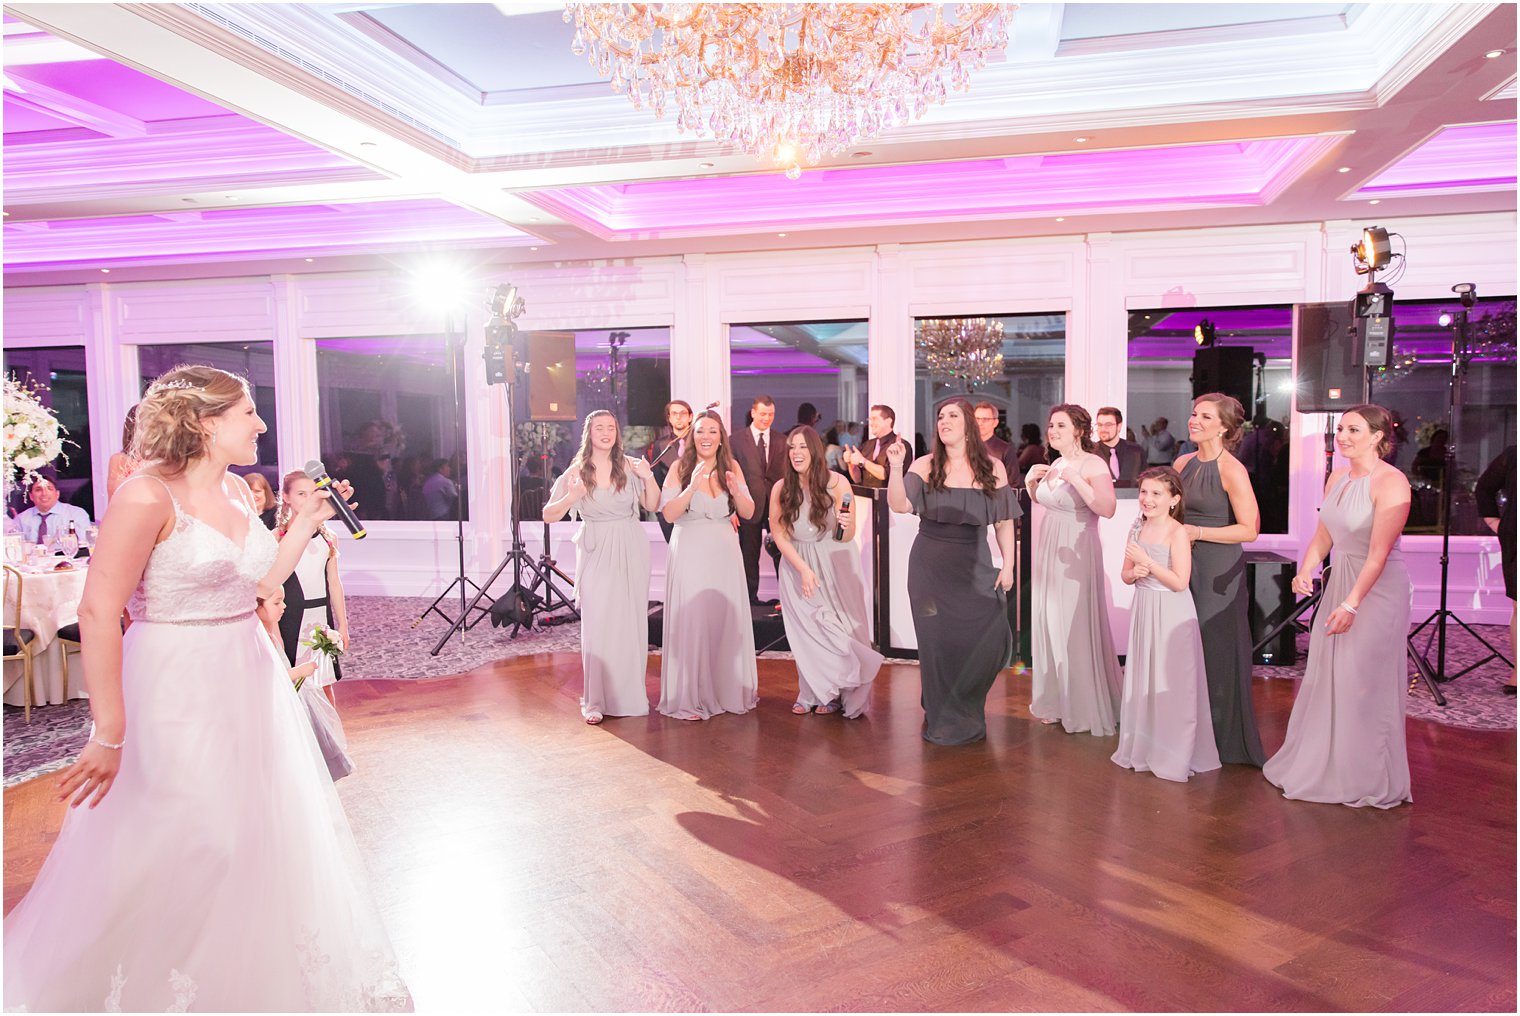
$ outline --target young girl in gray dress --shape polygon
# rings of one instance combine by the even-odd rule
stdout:
[[[721,419],[711,410],[699,416],[685,451],[666,477],[661,512],[674,526],[666,572],[660,713],[680,719],[701,721],[723,712],[742,713],[753,709],[759,699],[755,647],[747,584],[734,517],[749,519],[755,515],[755,503],[737,465],[732,461]]]
[[[862,715],[883,657],[870,646],[864,583],[858,548],[854,545],[855,520],[848,481],[825,466],[823,443],[813,428],[800,425],[787,435],[788,472],[784,480],[773,487],[769,514],[773,539],[782,556],[779,578],[783,624],[798,669],[799,691],[792,712],[828,714],[843,709],[846,719]]]
[[[1119,725],[1119,745],[1111,760],[1122,767],[1151,772],[1163,779],[1184,782],[1193,774],[1221,768],[1213,732],[1198,619],[1190,591],[1191,545],[1183,526],[1184,513],[1181,477],[1171,467],[1155,467],[1140,473],[1138,497],[1141,516],[1127,545],[1121,579],[1135,588]]]
[[[584,687],[581,705],[586,723],[599,724],[605,716],[647,715],[648,602],[650,559],[648,540],[639,520],[639,506],[653,510],[659,501],[659,490],[648,462],[624,456],[620,426],[607,410],[596,410],[586,417],[580,449],[556,482],[542,512],[545,522],[556,522],[573,510],[582,521],[574,539],[576,545],[575,590],[580,613]]]

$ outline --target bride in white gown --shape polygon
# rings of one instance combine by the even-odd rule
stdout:
[[[72,807],[30,891],[4,923],[4,1005],[12,1011],[363,1011],[411,1009],[411,1002],[369,891],[357,849],[288,670],[254,614],[256,594],[277,590],[317,525],[334,513],[326,498],[314,498],[292,525],[301,537],[278,544],[254,512],[246,484],[225,467],[256,461],[256,438],[264,429],[242,379],[208,367],[179,367],[158,379],[138,409],[136,441],[145,465],[118,489],[105,516],[79,613],[94,729],[80,757],[58,783]],[[134,620],[123,637],[118,622],[124,606]]]

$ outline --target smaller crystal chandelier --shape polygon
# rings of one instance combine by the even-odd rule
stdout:
[[[950,319],[919,319],[916,323],[915,345],[922,355],[925,367],[934,376],[948,380],[964,382],[968,387],[989,383],[1003,377],[1003,356],[1004,326],[1000,320],[986,318],[954,318]]]
[[[970,74],[1007,46],[1010,4],[957,3],[952,20],[945,17],[943,3],[568,3],[563,18],[575,23],[574,54],[587,54],[596,72],[609,76],[614,91],[626,91],[636,110],[651,107],[658,118],[674,105],[677,130],[706,134],[780,164],[794,180],[803,166],[840,153],[862,139],[921,117],[931,104],[944,103],[948,90],[966,90]]]

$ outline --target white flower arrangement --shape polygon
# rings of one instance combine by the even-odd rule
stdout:
[[[39,398],[39,392],[47,390],[34,383],[25,386],[9,373],[4,380],[3,471],[6,484],[16,481],[28,486],[35,478],[38,471],[62,455],[67,431]]]

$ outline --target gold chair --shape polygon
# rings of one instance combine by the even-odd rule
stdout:
[[[71,651],[77,653],[82,652],[79,625],[77,621],[58,629],[56,636],[62,658],[62,698],[64,702],[68,702],[69,656]]]
[[[30,723],[30,712],[34,702],[33,667],[33,655],[37,641],[36,632],[21,626],[23,595],[23,578],[21,572],[8,565],[4,565],[4,589],[7,608],[4,626],[4,660],[18,660],[23,661],[24,700],[24,721]],[[14,614],[9,613],[13,603]]]

